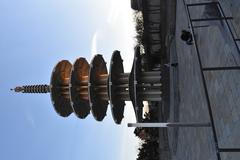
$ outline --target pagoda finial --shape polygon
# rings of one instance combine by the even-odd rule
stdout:
[[[13,90],[16,92],[27,93],[46,93],[50,92],[50,86],[48,85],[28,85],[24,86],[18,86],[13,89],[10,90],[14,91]]]
[[[13,89],[12,88],[9,90],[13,91],[18,92],[23,92],[24,91],[24,87],[18,86]]]

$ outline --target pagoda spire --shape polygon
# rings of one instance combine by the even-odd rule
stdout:
[[[45,84],[43,85],[30,85],[18,86],[13,89],[10,89],[16,92],[27,93],[49,93],[50,91],[50,86]]]

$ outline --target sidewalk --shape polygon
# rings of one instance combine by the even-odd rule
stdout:
[[[180,40],[180,34],[182,29],[187,29],[188,25],[187,16],[183,5],[182,0],[179,0],[177,7],[176,32],[176,48],[178,64],[178,87],[174,87],[174,90],[171,91],[171,95],[176,94],[179,87],[179,102],[177,97],[177,100],[173,102],[171,98],[171,114],[169,121],[192,122],[209,122],[209,117],[206,100],[201,79],[199,65],[197,59],[197,55],[194,48],[194,45],[190,46]],[[209,72],[205,74],[210,100],[212,106],[220,147],[236,147],[240,148],[240,105],[240,71],[221,71]],[[179,128],[178,130],[174,129],[168,129],[170,148],[173,160],[216,160],[216,153],[211,128]],[[239,65],[240,60],[232,43],[228,35],[225,26],[215,22],[211,26],[203,29],[196,30],[198,44],[200,47],[200,51],[202,62],[205,67]],[[240,160],[240,153],[222,154],[222,160]],[[204,13],[204,9],[194,9],[194,13]],[[170,81],[175,85],[175,78]],[[179,108],[176,108],[176,102],[179,103]]]

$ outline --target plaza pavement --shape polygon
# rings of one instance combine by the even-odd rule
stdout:
[[[182,0],[177,0],[176,21],[176,26],[175,39],[172,41],[170,51],[171,55],[170,60],[172,62],[178,61],[179,64],[177,68],[172,67],[170,70],[170,80],[171,84],[170,95],[170,115],[168,121],[193,122],[210,122],[207,104],[200,72],[200,67],[197,59],[197,55],[195,50],[194,45],[189,46],[180,40],[181,30],[188,29],[188,24],[187,15]],[[219,146],[224,148],[233,147],[240,148],[240,70],[232,71],[210,71],[205,73],[206,82],[213,112],[213,116],[216,128]],[[208,22],[209,27],[196,29],[196,37],[200,52],[200,56],[202,61],[203,67],[219,67],[240,65],[240,55],[236,49],[224,22]],[[211,128],[181,128],[177,129],[168,129],[168,135],[170,156],[165,159],[182,160],[217,160],[215,146]],[[219,0],[226,14],[234,17],[233,25],[236,29],[236,35],[240,35],[240,1],[236,0]],[[218,15],[217,11],[211,7],[201,7],[191,10],[192,16],[207,17]],[[240,160],[240,153],[225,153],[221,155],[222,160]],[[198,2],[198,0],[185,0],[190,2]]]

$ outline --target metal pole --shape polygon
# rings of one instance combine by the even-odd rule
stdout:
[[[174,123],[128,123],[128,127],[138,127],[153,128],[161,128],[176,127],[211,127],[210,123],[187,123],[178,122]]]
[[[203,71],[211,71],[224,70],[240,70],[240,66],[231,66],[227,67],[209,67],[203,68]]]
[[[195,6],[208,5],[213,5],[214,4],[215,5],[219,3],[217,2],[202,2],[204,3],[200,3],[186,4],[186,5],[190,7],[191,6]]]
[[[240,148],[219,148],[219,150],[217,151],[222,152],[240,152]]]
[[[215,18],[201,18],[191,19],[192,22],[207,21],[220,20],[234,19],[232,18],[234,17],[217,17]]]
[[[208,25],[196,25],[198,26],[193,26],[193,28],[196,28],[194,29],[199,28],[205,28],[210,26]]]

